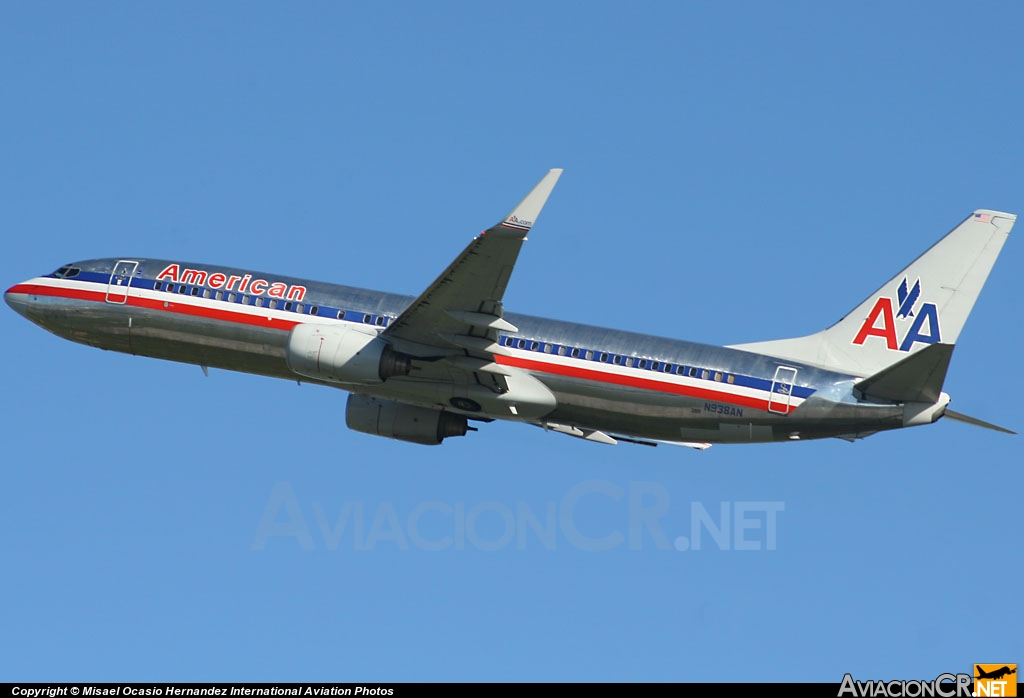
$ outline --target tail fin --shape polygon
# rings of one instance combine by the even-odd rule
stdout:
[[[993,266],[1016,220],[1017,215],[982,209],[976,211],[843,318],[826,330],[804,337],[735,345],[731,347],[863,376],[871,376],[921,350],[935,344],[954,345]]]

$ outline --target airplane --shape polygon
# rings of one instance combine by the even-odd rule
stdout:
[[[990,679],[997,680],[1002,678],[1005,676],[1016,673],[1016,668],[1011,669],[1010,667],[1005,665],[998,669],[988,672],[976,667],[978,674],[974,677],[977,679]]]
[[[354,431],[422,445],[436,445],[496,420],[508,420],[601,444],[677,445],[703,450],[714,444],[785,442],[838,437],[853,442],[883,431],[930,424],[944,418],[1011,434],[1015,432],[949,409],[950,396],[942,390],[956,340],[1017,218],[1014,214],[979,208],[832,326],[807,336],[722,347],[504,312],[504,295],[521,249],[563,170],[552,168],[504,219],[479,234],[419,296],[413,297],[215,265],[135,257],[96,259],[65,264],[51,273],[16,284],[4,293],[8,306],[58,337],[107,350],[210,367],[339,388],[347,392],[346,425]]]

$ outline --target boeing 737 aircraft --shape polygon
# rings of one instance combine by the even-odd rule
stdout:
[[[830,328],[804,337],[720,347],[508,313],[502,303],[520,249],[562,172],[553,168],[503,220],[476,237],[424,292],[415,298],[240,269],[174,260],[115,258],[76,262],[9,288],[4,299],[16,311],[52,333],[75,342],[120,352],[335,387],[349,392],[345,422],[353,430],[430,446],[477,429],[469,424],[511,420],[599,443],[677,444],[702,449],[716,443],[791,441],[835,437],[852,441],[885,430],[933,423],[943,417],[1010,433],[1014,433],[949,409],[950,397],[942,389],[955,343],[1017,216],[992,210],[977,210]]]

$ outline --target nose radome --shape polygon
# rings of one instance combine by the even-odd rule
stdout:
[[[19,288],[20,285],[15,285],[7,290],[4,295],[5,302],[14,310],[22,316],[26,315],[28,303],[27,289]]]

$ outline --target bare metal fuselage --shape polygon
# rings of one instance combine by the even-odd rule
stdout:
[[[541,381],[554,395],[558,405],[540,421],[499,414],[468,414],[471,419],[500,419],[576,426],[640,440],[717,443],[764,442],[841,436],[849,439],[905,425],[902,406],[859,402],[851,390],[858,377],[742,351],[509,313],[505,316],[519,331],[501,335],[505,363]],[[275,308],[255,308],[256,294],[243,304],[241,294],[203,284],[161,283],[156,278],[171,262],[141,259],[123,287],[112,280],[119,259],[100,259],[74,264],[81,271],[73,278],[40,277],[15,286],[6,295],[9,304],[37,324],[63,338],[102,349],[215,368],[331,386],[393,400],[453,411],[451,386],[438,380],[438,366],[423,374],[390,379],[375,385],[344,385],[297,376],[285,361],[290,328],[307,321],[326,325],[356,321],[382,330],[410,304],[411,297],[263,274],[287,290],[302,288],[301,300],[288,301],[284,294]],[[232,278],[260,276],[243,270],[206,267],[209,272]]]

